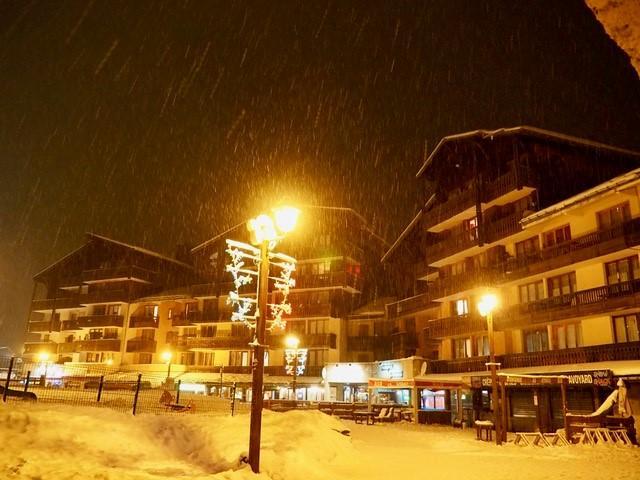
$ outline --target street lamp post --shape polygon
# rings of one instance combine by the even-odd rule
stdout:
[[[250,426],[249,455],[249,463],[254,474],[259,472],[262,410],[264,397],[263,392],[265,340],[268,306],[270,248],[280,239],[295,228],[299,211],[293,208],[287,207],[274,210],[273,217],[263,214],[249,221],[247,226],[252,235],[252,243],[259,247],[259,257],[257,302],[254,349],[252,380],[252,392]]]
[[[494,422],[496,434],[496,445],[501,445],[502,441],[502,432],[501,417],[498,397],[497,366],[499,365],[495,360],[495,343],[493,322],[493,318],[492,314],[498,303],[497,297],[493,294],[486,294],[480,300],[478,304],[478,308],[480,315],[486,317],[488,329],[490,361],[487,365],[490,366],[492,387],[492,401],[494,417]]]
[[[167,376],[165,383],[168,385],[170,381],[171,375],[171,368],[172,356],[173,356],[171,351],[166,351],[162,353],[162,360],[168,365]]]

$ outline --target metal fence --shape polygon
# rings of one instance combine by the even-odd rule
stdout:
[[[196,393],[184,390],[183,382],[169,379],[166,374],[158,372],[124,372],[103,364],[77,366],[36,363],[25,363],[19,358],[0,357],[0,394],[4,403],[32,401],[48,404],[103,407],[133,414],[148,413],[165,414],[188,413],[213,413],[223,415],[248,412],[251,406],[237,397],[240,391],[235,383],[216,383],[215,394]],[[206,388],[203,382],[202,389]]]

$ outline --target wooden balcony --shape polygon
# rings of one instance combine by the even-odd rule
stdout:
[[[83,271],[81,276],[84,283],[98,283],[108,281],[124,281],[131,280],[146,283],[152,283],[157,275],[153,272],[147,269],[133,265],[129,266],[126,266],[88,270]]]
[[[391,319],[425,310],[436,306],[439,304],[432,303],[428,294],[422,294],[386,305],[387,313],[387,317]]]
[[[493,220],[486,221],[485,226],[485,243],[492,243],[519,232],[523,230],[520,221],[523,217],[523,212],[517,211],[510,215]]]
[[[351,336],[347,337],[347,350],[352,351],[363,351],[386,350],[390,350],[391,346],[391,336],[380,335],[382,336]]]
[[[58,353],[58,344],[51,342],[25,342],[24,347],[24,354],[27,355],[43,353],[47,353],[51,355],[54,355]]]
[[[536,187],[538,183],[532,170],[524,166],[518,166],[517,168],[491,181],[485,183],[481,195],[481,202],[484,204],[493,202],[510,193],[516,191],[521,187],[529,187],[521,196],[529,192]],[[469,184],[464,190],[457,189],[452,191],[446,201],[436,205],[424,215],[423,226],[428,229],[447,221],[468,210],[474,207],[476,203],[476,191],[473,184]]]
[[[496,357],[496,361],[500,363],[503,369],[517,368],[540,367],[556,365],[567,365],[567,370],[571,370],[571,365],[588,363],[614,361],[636,360],[640,359],[640,342],[600,345],[558,350],[550,350],[541,352],[500,355]],[[428,361],[428,373],[453,373],[480,372],[488,370],[485,364],[489,361],[489,357],[473,357],[462,359]]]
[[[146,316],[131,316],[129,323],[129,328],[158,328],[159,322],[159,318],[151,316],[150,317]]]
[[[350,288],[358,291],[362,291],[362,285],[363,281],[361,276],[355,275],[342,271],[313,275],[307,275],[295,276],[296,284],[294,291],[298,289],[309,288],[320,288],[339,287]]]
[[[250,336],[220,336],[206,337],[184,336],[168,336],[166,341],[177,349],[183,350],[196,349],[248,348],[248,344],[253,340]]]
[[[120,351],[121,343],[120,339],[110,339],[98,339],[78,341],[73,342],[74,350],[76,352],[97,352],[99,351],[116,352]]]
[[[430,320],[427,324],[425,331],[427,338],[433,339],[446,337],[450,336],[471,334],[486,331],[487,327],[486,319],[478,315],[472,314],[461,316],[455,316]]]
[[[27,325],[27,329],[29,333],[50,332],[60,332],[61,324],[59,320],[55,320],[53,321],[45,321],[29,322]]]
[[[495,284],[501,277],[500,272],[494,269],[487,268],[469,271],[462,274],[446,277],[438,278],[428,285],[428,295],[432,300],[436,300],[466,290],[472,289],[481,286],[486,286]]]
[[[313,317],[330,317],[332,308],[330,303],[318,303],[314,304],[306,303],[298,304],[292,303],[292,310],[291,315],[285,315],[286,319],[293,319]]]
[[[640,359],[640,342],[629,342],[624,343],[601,345],[567,349],[553,350],[531,353],[511,354],[503,357],[504,364],[502,368],[519,368],[539,366],[573,364],[614,361],[631,360],[636,360]]]
[[[301,334],[291,333],[299,339],[299,348],[307,348],[322,347],[336,349],[337,337],[335,333],[317,334]],[[285,338],[289,335],[288,334],[268,335],[267,342],[271,348],[285,348]]]
[[[636,218],[616,227],[605,230],[599,230],[573,239],[567,242],[543,249],[529,256],[510,259],[498,267],[504,272],[505,280],[512,280],[559,268],[615,252],[623,249],[637,246],[640,242],[640,218]]]
[[[148,338],[137,337],[127,341],[126,352],[131,353],[137,352],[146,353],[155,353],[157,344],[155,340],[147,339]]]
[[[123,290],[96,290],[79,296],[79,302],[84,305],[108,303],[125,303],[129,301],[129,296],[127,291]]]
[[[479,244],[479,230],[475,228],[467,231],[459,231],[446,235],[439,235],[435,242],[426,246],[426,252],[427,262],[430,264],[457,253],[470,248]]]
[[[553,297],[530,303],[517,305],[497,311],[494,316],[497,329],[519,328],[538,323],[543,323],[583,316],[602,314],[621,309],[627,309],[640,307],[640,279],[627,282],[584,290],[569,294]]]
[[[79,308],[80,304],[77,296],[68,296],[70,297],[51,299],[41,299],[32,301],[31,306],[31,311],[50,311],[56,309],[60,309]]]
[[[80,316],[73,320],[62,321],[61,330],[76,330],[84,328],[116,327],[124,327],[124,317],[121,315],[89,315],[87,316]]]
[[[418,341],[416,332],[399,332],[391,334],[391,354],[392,358],[402,358],[415,355],[418,345]]]

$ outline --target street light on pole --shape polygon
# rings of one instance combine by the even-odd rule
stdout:
[[[161,357],[164,362],[168,365],[167,375],[166,382],[164,382],[168,384],[170,380],[171,372],[171,364],[173,355],[172,352],[167,350],[162,353]]]
[[[296,390],[296,386],[298,366],[298,353],[299,339],[293,335],[289,335],[285,340],[285,344],[289,349],[293,350],[293,377],[292,386],[293,396],[294,400],[297,400]]]
[[[263,401],[264,360],[265,337],[268,307],[269,268],[270,252],[276,242],[294,229],[299,215],[299,210],[291,207],[283,207],[273,211],[273,216],[262,214],[253,219],[249,220],[247,226],[251,234],[253,244],[259,247],[259,257],[258,280],[253,367],[250,430],[249,461],[253,473],[259,473],[261,428]]]
[[[490,366],[492,387],[492,401],[494,417],[494,422],[496,433],[496,445],[501,445],[502,441],[502,434],[501,417],[499,407],[498,395],[497,374],[496,368],[498,365],[495,361],[495,345],[493,321],[493,311],[498,305],[498,297],[494,294],[489,293],[482,296],[478,304],[478,310],[481,316],[486,317],[487,321],[489,341],[490,362],[486,365]]]

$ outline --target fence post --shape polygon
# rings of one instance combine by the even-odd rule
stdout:
[[[101,400],[101,395],[103,390],[104,380],[104,375],[101,375],[98,387],[97,396],[97,402],[98,404]]]
[[[24,392],[27,392],[29,387],[31,371],[27,371],[26,380],[25,378]]]
[[[137,406],[139,393],[141,384],[141,380],[142,374],[140,373],[139,372],[136,385],[136,389],[134,397],[133,406],[133,414],[135,417]]]
[[[231,391],[231,415],[233,418],[235,409],[236,387],[236,382],[234,382]]]
[[[10,359],[5,386],[3,393],[3,402],[7,403],[6,402],[6,400],[10,383],[10,380],[13,368],[15,357],[11,357]]]

